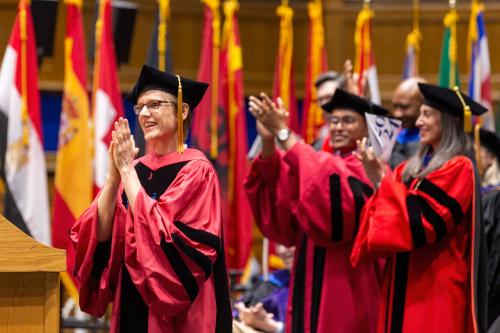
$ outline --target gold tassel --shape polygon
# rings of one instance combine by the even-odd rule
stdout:
[[[482,175],[482,165],[480,155],[480,125],[479,123],[474,126],[474,148],[475,152],[476,164],[479,175]]]
[[[178,102],[177,109],[178,131],[177,148],[177,152],[179,153],[183,153],[184,149],[184,143],[183,122],[183,100],[182,89],[181,80],[179,75],[176,75],[178,79],[178,99],[177,104]]]
[[[472,114],[470,108],[465,102],[457,86],[456,85],[453,89],[460,101],[463,107],[464,113],[464,130],[467,134],[468,133],[472,132]]]
[[[472,132],[472,116],[471,111],[469,106],[465,106],[467,107],[464,107],[464,131],[468,133]]]

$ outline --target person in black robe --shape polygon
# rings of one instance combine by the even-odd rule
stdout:
[[[479,152],[481,169],[482,201],[483,215],[485,226],[488,254],[488,320],[489,332],[500,332],[500,167],[500,138],[492,132],[481,129],[480,134],[481,147]]]

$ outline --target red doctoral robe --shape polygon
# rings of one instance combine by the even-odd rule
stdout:
[[[430,173],[423,179],[412,179],[404,184],[401,179],[405,163],[396,168],[394,175],[385,177],[379,189],[364,207],[360,227],[351,257],[353,264],[359,264],[367,259],[385,255],[389,257],[387,274],[384,279],[383,298],[378,325],[378,332],[439,333],[484,332],[485,298],[483,261],[484,257],[480,256],[481,244],[477,242],[483,234],[480,221],[476,216],[475,176],[472,162],[463,155],[447,161],[441,168]]]
[[[375,331],[380,299],[379,279],[381,266],[372,262],[353,268],[349,260],[352,242],[357,231],[359,215],[366,199],[373,191],[360,163],[353,155],[342,157],[326,152],[316,152],[309,144],[297,143],[285,155],[279,152],[267,159],[258,158],[253,162],[245,183],[246,190],[255,219],[264,235],[270,239],[288,246],[296,245],[295,256],[285,330],[290,333],[300,332],[367,333]]]
[[[83,311],[100,317],[104,314],[109,303],[113,302],[111,332],[148,332],[153,333],[212,332],[231,332],[231,322],[228,289],[221,235],[221,212],[218,180],[213,167],[199,150],[187,149],[183,154],[173,153],[162,156],[150,154],[138,160],[135,167],[143,188],[136,197],[134,211],[129,208],[125,192],[120,188],[115,208],[111,240],[98,243],[97,238],[98,211],[97,198],[72,228],[71,236],[76,252],[74,275],[79,283],[80,305]]]

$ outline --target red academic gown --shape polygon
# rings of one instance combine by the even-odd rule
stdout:
[[[311,146],[298,142],[285,155],[279,152],[267,159],[258,158],[253,162],[245,183],[246,192],[250,201],[255,219],[264,235],[274,241],[290,246],[295,245],[296,249],[286,323],[286,331],[290,333],[301,332],[366,333],[375,332],[380,294],[379,280],[381,265],[370,263],[353,268],[349,260],[352,242],[357,231],[358,218],[366,198],[371,195],[372,189],[360,162],[350,154],[344,157],[325,152],[315,152]]]
[[[80,306],[83,311],[101,317],[105,312],[109,303],[113,302],[111,326],[111,332],[149,332],[160,333],[176,332],[231,332],[231,322],[227,280],[221,236],[221,212],[218,180],[213,167],[199,150],[187,149],[183,154],[173,153],[163,156],[150,154],[139,159],[135,165],[142,187],[136,198],[134,212],[129,208],[125,192],[120,188],[115,208],[111,240],[99,243],[97,239],[97,198],[76,223],[71,232],[71,238],[76,250],[75,276],[80,286]]]
[[[364,207],[359,231],[352,253],[353,264],[359,264],[367,259],[385,255],[389,256],[387,275],[384,280],[383,301],[379,317],[378,332],[439,333],[483,332],[485,311],[484,304],[484,290],[478,290],[478,285],[484,282],[483,257],[478,257],[481,247],[477,240],[482,235],[481,226],[475,216],[476,210],[475,181],[473,165],[468,158],[461,156],[447,161],[441,168],[430,173],[423,179],[412,179],[404,184],[401,180],[405,163],[397,167],[394,175],[384,178],[379,189]]]

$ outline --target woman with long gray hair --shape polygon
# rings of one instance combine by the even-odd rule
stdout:
[[[420,83],[419,88],[425,100],[416,123],[420,133],[421,147],[415,156],[398,166],[392,175],[386,175],[382,163],[366,145],[366,138],[359,142],[356,155],[362,162],[367,175],[378,190],[363,208],[359,231],[351,255],[351,262],[355,265],[367,260],[382,257],[388,257],[388,271],[384,278],[383,298],[378,324],[378,332],[486,332],[486,272],[483,235],[478,196],[478,183],[473,161],[469,158],[472,146],[464,130],[471,130],[471,114],[479,115],[487,110],[458,91]]]

